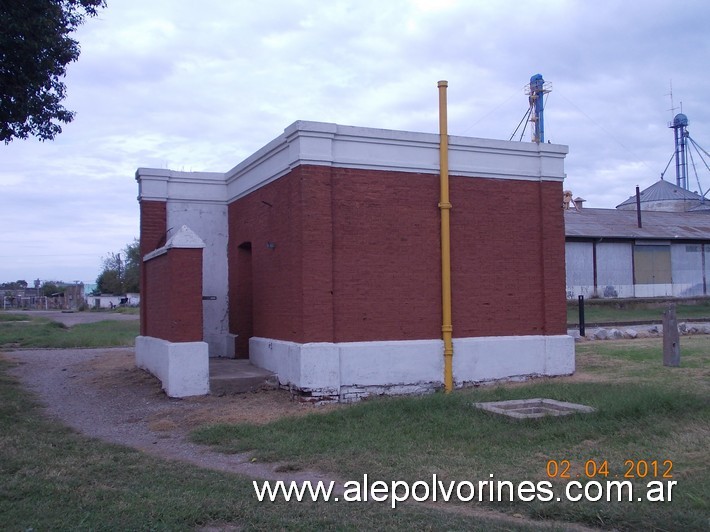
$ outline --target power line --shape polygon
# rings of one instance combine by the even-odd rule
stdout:
[[[519,96],[519,90],[511,93],[509,97],[491,110],[476,120],[466,129],[461,132],[460,135],[464,135],[470,131],[478,124],[493,114],[509,102],[515,97]]]
[[[576,105],[564,96],[558,89],[555,93],[559,95],[573,107],[581,114],[589,120],[601,130],[604,132],[613,140],[628,152],[636,159],[641,162],[651,171],[654,171],[647,165],[646,161],[636,155],[633,150],[632,150],[625,145],[619,140],[609,131],[587,114],[581,109]]]

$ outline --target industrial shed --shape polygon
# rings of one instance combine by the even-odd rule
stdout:
[[[572,209],[565,211],[567,299],[579,296],[606,298],[675,297],[693,297],[710,295],[710,215],[707,211],[693,212],[641,210],[641,227],[637,210],[584,208],[579,210]],[[654,204],[664,200],[665,196],[648,194]],[[685,195],[664,187],[672,194]],[[678,200],[688,205],[688,197]],[[692,201],[693,208],[698,206]]]
[[[226,173],[206,173],[140,168],[135,175],[139,185],[143,295],[140,337],[136,341],[137,364],[180,384],[176,387],[181,395],[203,393],[208,356],[248,358],[253,364],[276,373],[280,382],[302,396],[323,399],[351,400],[371,394],[423,392],[441,387],[444,374],[439,179],[439,135],[298,121],[285,129],[284,133]],[[574,372],[574,342],[566,331],[564,220],[561,202],[566,146],[543,143],[525,143],[451,136],[448,141],[451,207],[451,263],[453,322],[453,379],[456,385],[539,375],[566,375]],[[505,208],[512,198],[521,198],[513,210]]]

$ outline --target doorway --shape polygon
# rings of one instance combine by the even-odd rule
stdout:
[[[235,316],[233,333],[237,335],[235,342],[235,357],[239,359],[249,359],[249,340],[253,335],[253,280],[252,249],[251,242],[244,242],[237,247],[235,301],[236,300]]]

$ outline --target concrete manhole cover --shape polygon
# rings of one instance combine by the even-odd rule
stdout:
[[[591,407],[583,405],[541,398],[533,398],[535,399],[513,400],[493,402],[472,403],[477,408],[516,419],[525,419],[538,418],[548,416],[561,416],[576,413],[590,413],[596,410]]]

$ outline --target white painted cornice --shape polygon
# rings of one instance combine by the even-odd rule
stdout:
[[[135,177],[139,184],[139,200],[151,200],[164,201],[168,199],[172,201],[199,201],[209,203],[226,203],[226,195],[225,178],[223,173],[213,172],[183,172],[164,169],[138,168]]]
[[[297,121],[286,128],[282,134],[226,173],[199,173],[140,168],[135,174],[140,186],[139,199],[204,202],[231,202],[277,179],[299,165],[314,165],[402,172],[439,174],[439,134],[433,134],[338,125],[330,123]],[[454,176],[533,181],[562,181],[564,177],[564,159],[569,149],[562,145],[449,136],[449,174]]]

